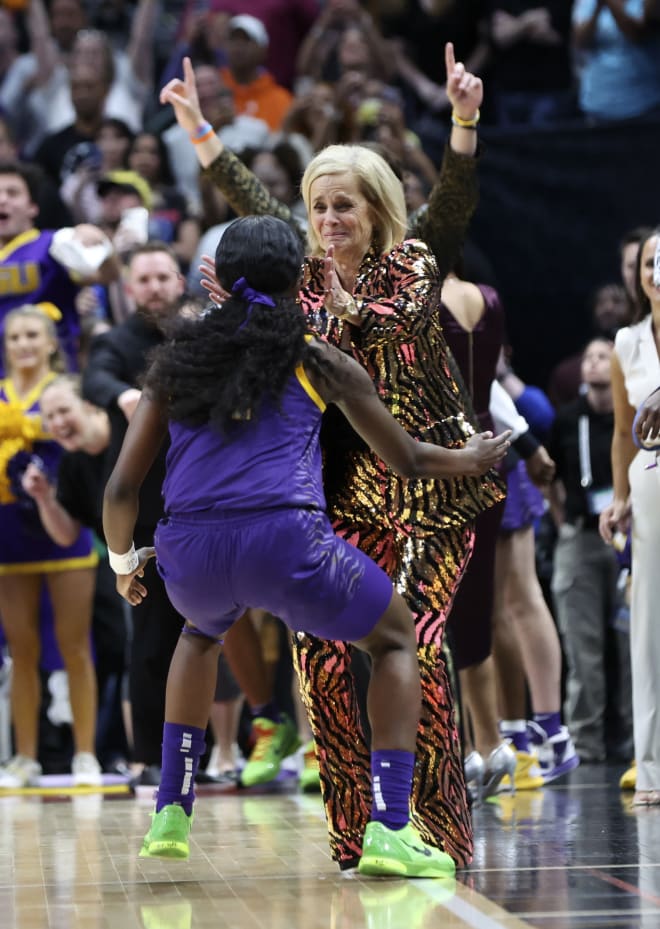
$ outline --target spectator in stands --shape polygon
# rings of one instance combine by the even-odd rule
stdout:
[[[623,120],[660,113],[660,31],[658,27],[658,4],[642,0],[577,0],[573,10],[573,42],[578,53],[579,101],[582,113],[592,122]]]
[[[248,14],[259,19],[263,23],[270,38],[265,61],[265,66],[277,82],[287,88],[292,89],[297,76],[296,63],[299,48],[319,14],[319,3],[315,0],[243,0],[239,3],[234,0],[210,0],[208,6],[213,13]],[[185,31],[187,18],[199,4],[194,0],[187,0],[182,22]],[[173,78],[180,70],[169,75]]]
[[[269,36],[263,23],[254,16],[240,15],[232,18],[228,24],[227,51],[228,66],[220,70],[222,79],[233,95],[236,112],[262,119],[272,131],[280,129],[292,100],[292,95],[287,89],[277,83],[263,65],[269,44]]]
[[[119,269],[106,236],[95,226],[81,223],[72,230],[38,230],[34,224],[38,211],[39,173],[33,166],[15,162],[0,163],[0,271],[4,283],[0,297],[0,330],[4,318],[10,310],[28,301],[35,303],[46,301],[54,304],[61,315],[57,323],[58,339],[72,371],[77,368],[77,342],[79,327],[75,298],[82,283],[94,281],[109,282],[117,277]],[[58,258],[52,254],[54,239],[71,236],[72,248]],[[89,269],[84,274],[77,260],[81,255]],[[75,281],[72,275],[76,268],[78,275]]]
[[[493,53],[489,73],[493,83],[494,121],[501,126],[530,125],[535,126],[544,125],[568,118],[576,114],[570,53],[571,0],[551,0],[524,2],[517,0],[489,0],[490,13],[489,28]]]
[[[45,176],[41,175],[36,192],[39,224],[47,228],[56,228],[73,225],[75,221],[67,206],[62,199],[55,185]],[[0,164],[8,162],[14,162],[19,159],[19,154],[11,125],[5,117],[0,116]]]
[[[436,163],[440,161],[447,138],[446,120],[451,108],[447,95],[439,52],[449,40],[453,43],[457,59],[465,62],[466,71],[479,75],[484,73],[490,50],[488,39],[486,0],[447,0],[440,5],[436,2],[433,10],[428,0],[408,0],[388,5],[388,9],[379,11],[380,26],[386,38],[390,39],[398,79],[406,94],[406,108],[408,125],[420,138],[425,151]],[[488,109],[488,97],[483,103]]]
[[[0,8],[0,86],[2,85],[11,67],[19,57],[18,44],[18,34],[13,15],[7,8]]]
[[[636,285],[636,274],[639,245],[642,240],[647,238],[651,231],[650,227],[638,226],[625,233],[619,245],[621,279],[625,290],[629,309],[627,320],[631,320],[635,314],[638,304],[638,297]]]
[[[64,64],[68,64],[76,35],[87,23],[85,11],[80,0],[52,0],[48,12],[42,0],[32,0],[27,6],[26,22],[29,51],[19,56],[10,67],[0,90],[0,106],[10,121],[15,135],[21,146],[32,152],[47,129],[39,123],[26,102],[34,83],[42,78],[42,70],[45,64],[50,68],[54,59],[58,57]]]
[[[41,166],[50,179],[59,186],[63,180],[63,166],[71,151],[84,143],[91,146],[100,128],[105,110],[105,103],[112,81],[112,73],[103,71],[98,65],[74,60],[69,73],[69,85],[74,114],[73,122],[58,131],[46,135],[34,156],[34,161]]]
[[[27,109],[32,128],[27,144],[27,152],[33,153],[44,136],[58,131],[72,123],[75,115],[70,85],[69,68],[77,63],[90,65],[108,81],[109,85],[104,104],[103,115],[113,116],[124,120],[134,132],[142,128],[143,113],[151,84],[152,37],[157,5],[155,0],[140,0],[133,17],[131,34],[127,42],[127,52],[114,51],[104,33],[97,30],[81,29],[76,35],[69,55],[65,58],[59,53],[48,33],[45,14],[40,26],[41,34],[29,37],[36,54],[34,86],[30,88],[26,82],[15,88],[14,98],[8,102],[10,115],[20,108]],[[31,3],[41,4],[43,0],[31,0]]]
[[[221,12],[216,12],[206,9],[198,9],[183,19],[183,30],[166,64],[160,79],[161,84],[180,73],[183,58],[187,56],[198,66],[205,65],[218,69],[227,64],[225,48],[228,24],[232,14]]]
[[[406,125],[402,95],[395,87],[384,85],[378,86],[378,82],[370,81],[370,95],[362,101],[355,115],[357,132],[355,141],[374,141],[379,143],[400,166],[401,171],[412,171],[422,176],[430,188],[437,181],[437,174],[434,164],[423,151],[419,138]]]
[[[426,178],[422,175],[409,168],[403,170],[403,177],[404,195],[408,214],[412,214],[422,207],[427,202],[431,187]]]
[[[313,152],[317,151],[329,144],[346,142],[353,138],[351,113],[349,109],[340,105],[332,85],[325,82],[316,82],[309,89],[295,95],[282,125],[283,132],[301,135],[308,141]]]
[[[544,511],[544,501],[540,492],[530,481],[525,463],[514,456],[507,464],[507,497],[496,550],[494,633],[494,653],[502,719],[500,726],[502,735],[510,739],[518,755],[514,783],[517,789],[540,787],[573,769],[580,763],[570,736],[561,719],[561,648],[558,634],[539,582],[535,562],[535,523]],[[540,389],[523,383],[503,355],[497,377],[538,439],[545,439],[555,413],[548,399]],[[527,685],[534,719],[527,722]]]
[[[335,82],[348,72],[360,72],[366,76],[384,79],[391,73],[392,67],[386,43],[369,13],[357,0],[329,0],[303,42],[298,57],[297,67],[299,75],[316,80]]]
[[[176,187],[173,173],[171,168],[167,146],[160,135],[148,132],[141,132],[135,137],[130,146],[127,159],[129,169],[135,172],[147,182],[152,194],[152,202],[150,208],[149,233],[151,238],[170,243],[185,273],[195,252],[200,236],[200,225],[198,219],[189,214],[185,198]]]
[[[150,212],[153,206],[153,193],[149,184],[137,171],[126,170],[110,172],[99,179],[97,187],[102,206],[98,225],[111,237],[116,252],[120,255],[126,255],[135,247],[144,243],[149,237],[148,218],[144,231],[129,224],[122,224],[126,211],[141,207]]]
[[[125,169],[128,151],[134,135],[126,123],[113,117],[104,117],[101,121],[93,142],[83,142],[70,149],[64,160],[62,170],[63,179],[60,188],[60,195],[71,211],[76,222],[98,222],[101,214],[101,206],[97,190],[97,185],[100,177],[117,170]]]
[[[632,729],[629,640],[626,633],[618,633],[614,642],[612,623],[617,603],[617,585],[619,567],[615,551],[604,543],[598,532],[599,514],[612,500],[612,473],[609,453],[614,423],[610,368],[613,344],[609,339],[598,337],[587,344],[582,356],[582,380],[585,390],[575,401],[560,408],[551,430],[548,448],[558,468],[552,491],[552,513],[559,535],[555,551],[552,589],[567,665],[565,712],[567,725],[581,761],[592,762],[604,761],[613,740],[608,738],[606,715],[609,695],[617,694],[612,706],[619,719],[619,729],[630,734]],[[609,680],[607,656],[615,646],[615,680]]]
[[[101,208],[98,224],[111,241],[122,273],[117,279],[94,288],[97,304],[92,311],[88,307],[87,312],[119,324],[135,311],[130,289],[125,288],[126,266],[133,250],[156,236],[151,235],[150,218],[153,196],[150,186],[137,172],[127,170],[108,173],[98,181],[97,187]]]
[[[594,293],[591,300],[591,335],[612,340],[619,328],[627,323],[630,317],[629,305],[624,288],[619,284],[612,283],[601,286]],[[583,365],[583,352],[579,352],[560,362],[552,371],[548,385],[548,395],[553,405],[557,408],[575,400],[583,383],[582,369]]]

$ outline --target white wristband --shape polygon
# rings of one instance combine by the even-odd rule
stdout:
[[[129,551],[124,554],[117,554],[108,549],[109,563],[115,574],[122,575],[127,575],[132,573],[139,567],[139,559],[133,542]]]

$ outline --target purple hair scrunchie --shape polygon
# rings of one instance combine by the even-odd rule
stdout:
[[[248,304],[246,317],[243,323],[239,326],[237,332],[245,327],[249,320],[253,304],[260,304],[272,307],[276,306],[275,300],[268,295],[254,289],[249,285],[245,277],[241,277],[233,283],[231,290],[233,294],[245,300]]]

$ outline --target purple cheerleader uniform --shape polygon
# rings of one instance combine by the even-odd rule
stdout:
[[[191,429],[179,423],[170,423],[171,446],[167,458],[167,475],[163,486],[166,516],[159,524],[155,538],[158,567],[173,606],[201,633],[219,638],[248,607],[262,608],[280,617],[291,629],[337,640],[357,640],[369,634],[390,603],[393,589],[389,577],[358,549],[335,536],[325,510],[325,500],[322,488],[319,432],[324,403],[310,384],[301,364],[286,386],[279,407],[266,400],[257,419],[240,423],[226,436],[206,426]]]
[[[0,575],[56,572],[96,566],[98,561],[90,531],[83,528],[73,545],[65,547],[57,545],[43,529],[35,502],[23,492],[20,483],[21,475],[32,458],[36,458],[53,481],[56,477],[58,464],[63,450],[42,431],[39,413],[39,401],[42,392],[55,375],[50,373],[25,398],[19,399],[10,380],[0,381],[0,526]]]
[[[76,296],[80,288],[72,279],[69,271],[49,253],[55,231],[31,229],[16,237],[0,250],[0,337],[4,329],[4,319],[10,311],[24,304],[33,304],[45,301],[53,303],[60,310],[61,318],[56,324],[57,333],[61,348],[66,355],[68,368],[73,371],[78,370],[77,351],[80,328],[75,303]],[[3,372],[3,361],[0,355],[0,376]]]

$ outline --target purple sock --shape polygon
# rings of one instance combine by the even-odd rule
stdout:
[[[524,719],[516,719],[514,720],[502,720],[499,725],[500,733],[503,737],[511,741],[516,751],[529,754],[530,750],[529,740],[527,732],[527,725]]]
[[[414,753],[394,750],[392,751],[372,751],[371,756],[372,782],[372,821],[377,821],[392,829],[402,829],[409,820],[410,799],[414,764]]]
[[[258,718],[265,718],[273,722],[278,724],[282,722],[282,717],[277,703],[273,700],[272,700],[267,703],[251,707],[251,714],[253,719]]]
[[[548,713],[534,714],[533,720],[543,728],[549,738],[559,733],[561,726],[561,719],[559,711],[552,713]]]
[[[175,804],[182,806],[187,815],[191,814],[194,801],[194,780],[200,758],[205,749],[205,731],[200,728],[165,722],[163,731],[161,781],[158,790],[156,808],[157,813],[166,805]]]

